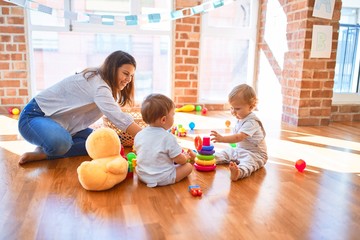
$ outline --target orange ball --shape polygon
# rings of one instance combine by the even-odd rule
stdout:
[[[304,160],[300,159],[298,160],[297,160],[295,164],[295,168],[300,172],[303,172],[306,167],[306,162]]]
[[[228,120],[226,120],[225,123],[226,127],[229,127],[231,124],[232,123]]]
[[[13,115],[18,115],[20,112],[21,111],[17,108],[13,108],[11,112],[12,112]]]

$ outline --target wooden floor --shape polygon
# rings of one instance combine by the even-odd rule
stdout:
[[[22,140],[17,131],[16,118],[9,116],[0,116],[0,239],[157,239],[342,239],[359,239],[360,229],[360,122],[350,123],[333,123],[325,127],[300,127],[286,126],[265,116],[261,116],[267,131],[267,140],[270,159],[265,167],[246,179],[235,182],[230,181],[227,166],[217,166],[216,171],[207,173],[194,171],[188,178],[172,186],[148,188],[138,180],[136,174],[108,191],[98,192],[87,191],[81,187],[77,178],[76,167],[89,157],[80,157],[32,163],[21,166],[17,164],[19,155],[35,148]],[[193,147],[192,138],[197,135],[208,135],[211,129],[217,129],[225,133],[231,132],[225,125],[225,119],[233,120],[228,112],[210,112],[205,116],[186,113],[176,113],[176,121],[186,127],[190,121],[195,122],[195,130],[178,141],[185,147]],[[201,198],[191,196],[188,191],[188,185],[199,184],[204,192]],[[294,167],[294,162],[300,158],[305,160],[308,166],[305,172],[299,173]],[[223,144],[216,144],[216,150],[227,147]]]

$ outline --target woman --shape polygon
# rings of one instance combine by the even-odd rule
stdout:
[[[122,112],[120,106],[132,105],[134,98],[134,75],[136,67],[136,60],[129,54],[122,51],[116,51],[109,55],[100,68],[88,68],[77,74],[71,76],[42,91],[27,104],[20,115],[18,123],[19,132],[25,140],[37,146],[34,152],[29,152],[25,153],[20,157],[19,164],[33,161],[71,157],[75,156],[88,155],[85,147],[85,143],[87,138],[93,130],[88,127],[104,115],[118,128],[134,136],[141,130],[141,127],[135,123],[133,119],[129,114]]]

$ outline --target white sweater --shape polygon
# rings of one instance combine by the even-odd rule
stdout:
[[[85,79],[81,73],[66,78],[38,94],[35,99],[41,109],[45,114],[45,116],[51,118],[57,122],[70,132],[70,134],[74,134],[88,127],[104,115],[118,128],[125,132],[129,125],[133,123],[133,118],[129,114],[122,112],[120,107],[113,97],[110,88],[102,78],[98,75],[88,80]]]

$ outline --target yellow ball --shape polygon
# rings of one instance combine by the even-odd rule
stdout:
[[[11,112],[12,112],[13,115],[18,115],[20,112],[21,111],[17,108],[13,108]]]

